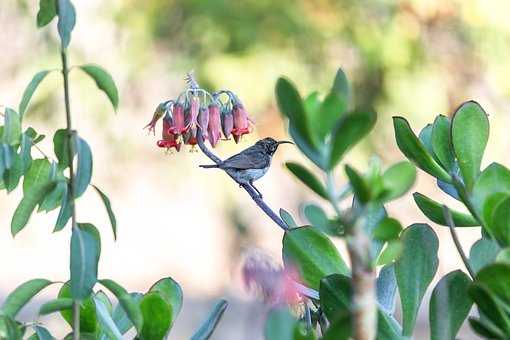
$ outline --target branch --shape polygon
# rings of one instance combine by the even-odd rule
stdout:
[[[285,231],[287,231],[289,228],[283,220],[270,208],[251,186],[245,184],[238,181],[233,177],[229,175],[233,180],[249,194],[251,198],[267,216],[273,220],[279,227]],[[197,139],[199,147],[204,154],[216,164],[222,163],[222,160],[210,151],[205,144],[203,139],[201,130],[199,128],[197,134]]]

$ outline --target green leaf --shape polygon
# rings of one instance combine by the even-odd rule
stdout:
[[[19,105],[19,113],[22,121],[24,114],[25,114],[31,99],[34,93],[40,84],[44,79],[51,71],[49,70],[44,70],[35,74],[28,85],[25,89],[23,94],[22,99]],[[38,14],[38,22],[39,20],[39,14],[41,14],[42,7],[42,3],[45,2],[49,3],[50,1],[55,6],[55,0],[40,0],[41,8]],[[56,14],[54,12],[53,16]]]
[[[342,116],[334,128],[331,139],[331,148],[329,160],[329,169],[333,169],[346,153],[349,150],[371,131],[375,124],[377,117],[375,113],[368,111],[355,112],[357,111]]]
[[[224,300],[220,300],[214,307],[206,321],[202,325],[195,333],[191,338],[191,340],[206,340],[210,338],[216,328],[224,313],[227,307],[228,303]]]
[[[8,193],[12,192],[17,186],[24,172],[24,166],[23,161],[20,155],[13,151],[12,147],[8,146],[9,145],[3,144],[9,148],[7,151],[12,152],[10,169],[6,170],[3,175],[4,183]],[[8,154],[5,152],[4,157]]]
[[[92,185],[100,197],[106,209],[110,222],[113,232],[114,238],[116,241],[117,237],[117,224],[115,215],[111,206],[111,204],[110,200],[106,194],[96,186]]]
[[[79,226],[73,229],[71,240],[71,251],[70,266],[71,278],[70,282],[72,298],[82,300],[90,296],[93,288],[97,281],[98,262],[100,257],[101,248],[100,235],[96,228],[92,224],[82,223],[77,225]]]
[[[123,309],[130,320],[139,333],[142,329],[143,319],[140,308],[138,304],[124,288],[114,281],[108,279],[104,279],[99,281],[99,283],[106,287],[110,291],[113,293],[118,300],[120,305]]]
[[[477,334],[488,339],[503,339],[505,338],[504,334],[500,333],[502,332],[492,324],[487,322],[483,322],[482,320],[474,318],[475,317],[470,317],[468,320],[471,327]]]
[[[280,112],[284,114],[289,120],[291,125],[295,128],[295,132],[313,149],[315,144],[312,138],[309,127],[308,119],[305,112],[302,100],[297,90],[289,80],[285,78],[278,78],[275,89],[277,102]]]
[[[76,12],[74,6],[70,0],[56,0],[57,2],[58,25],[57,26],[59,35],[61,40],[62,48],[65,49],[67,48],[70,42],[71,38],[71,33],[74,28],[76,21]]]
[[[303,227],[287,231],[284,236],[283,241],[283,258],[286,266],[295,266],[299,272],[301,281],[314,289],[318,289],[319,285],[320,279],[331,274],[337,273],[349,275],[349,270],[333,243],[323,234],[314,228],[308,227]]]
[[[330,325],[323,336],[322,340],[346,340],[351,339],[352,331],[351,318],[350,313],[343,313],[333,320],[331,320]]]
[[[346,103],[349,103],[350,98],[351,94],[349,83],[347,77],[341,68],[340,67],[337,71],[333,84],[331,91],[331,93],[335,93],[340,96],[342,100]]]
[[[14,320],[9,317],[5,315],[0,315],[0,339],[17,340],[22,340],[22,335],[20,329]]]
[[[172,308],[172,322],[176,319],[182,307],[183,299],[183,293],[181,288],[179,284],[174,280],[170,277],[169,277],[158,280],[150,289],[149,292],[159,292],[168,304],[169,303]]]
[[[116,326],[107,308],[107,307],[101,299],[95,296],[93,298],[96,307],[96,311],[101,328],[109,339],[117,340],[122,339],[122,335]]]
[[[62,196],[60,204],[61,207],[59,212],[55,226],[54,231],[55,232],[62,230],[67,224],[72,215],[73,202],[70,198],[70,194],[68,185],[66,184],[65,189]]]
[[[298,226],[295,221],[291,214],[284,209],[282,208],[280,208],[279,213],[280,218],[281,218],[288,227],[288,228],[292,229],[293,228],[297,228]]]
[[[472,301],[466,299],[468,288],[471,282],[468,276],[460,270],[456,270],[442,277],[433,290],[430,302],[429,313],[429,319],[431,330],[431,340],[455,339],[458,332],[461,326],[468,315],[472,305]]]
[[[267,316],[264,329],[264,336],[265,340],[294,340],[294,331],[297,321],[291,313],[287,307],[281,306],[282,307],[277,307],[271,310]]]
[[[332,236],[343,236],[344,232],[343,228],[339,222],[339,221],[330,220],[327,216],[325,212],[318,205],[310,204],[304,207],[304,213],[310,224],[326,234]]]
[[[85,192],[89,185],[91,180],[93,163],[92,158],[92,153],[90,148],[86,141],[74,134],[75,138],[74,141],[76,148],[77,157],[76,182],[75,192],[76,198],[81,196]]]
[[[80,330],[83,338],[83,333],[95,333],[97,329],[97,325],[96,310],[95,305],[90,295],[89,297],[80,302]],[[71,292],[70,283],[66,282],[61,288],[57,298],[61,299],[72,299]],[[66,322],[72,327],[73,317],[72,310],[68,309],[61,309],[60,313]]]
[[[41,326],[34,326],[35,334],[36,335],[38,340],[53,340],[55,339],[47,329]]]
[[[497,254],[496,261],[499,262],[509,264],[510,264],[510,248],[508,247],[503,249]]]
[[[469,193],[470,192],[480,172],[480,167],[484,151],[488,141],[489,133],[489,123],[487,115],[480,105],[476,102],[472,101],[468,101],[461,105],[457,110],[452,118],[451,131],[452,144],[464,182]]]
[[[39,0],[39,10],[37,14],[37,27],[40,28],[45,26],[51,22],[56,15],[56,1],[54,0]]]
[[[326,158],[324,154],[324,150],[317,150],[314,146],[309,144],[309,143],[305,138],[300,135],[296,127],[289,121],[289,133],[297,146],[303,154],[317,166],[323,170],[327,170]]]
[[[63,196],[67,190],[67,181],[59,180],[53,184],[52,188],[44,198],[40,204],[38,211],[43,211],[48,212],[53,210],[60,206],[61,201]]]
[[[432,221],[440,225],[445,226],[449,226],[444,217],[443,209],[441,204],[417,192],[413,193],[413,195],[415,202],[424,215]],[[456,211],[449,208],[453,220],[456,227],[466,227],[479,226],[480,224],[475,218],[468,214]]]
[[[396,321],[394,317],[390,315],[379,309],[378,311],[377,332],[377,340],[407,340],[408,338],[401,336],[402,330],[400,324]]]
[[[479,313],[487,318],[495,325],[499,328],[505,333],[510,335],[510,319],[501,307],[501,305],[497,302],[489,289],[485,285],[475,282],[468,288],[468,293],[472,300],[474,300],[479,310]]]
[[[36,205],[40,203],[52,186],[52,183],[48,181],[51,168],[50,164],[47,159],[38,159],[33,162],[30,168],[24,177],[23,188],[24,195],[20,203],[16,209],[11,222],[11,234],[14,236],[25,227],[28,222],[30,217],[36,206]]]
[[[105,69],[100,66],[92,64],[78,66],[94,80],[98,88],[106,94],[115,110],[117,110],[119,102],[119,97],[117,88],[113,79],[109,73]]]
[[[443,168],[449,172],[454,169],[455,161],[455,157],[453,151],[450,132],[450,122],[449,118],[442,115],[436,117],[433,125],[432,130],[431,142],[433,151]]]
[[[502,247],[510,245],[510,195],[503,200],[495,207],[492,219],[492,221],[486,226],[490,229],[491,233]]]
[[[122,334],[124,334],[133,327],[133,323],[130,320],[128,316],[120,304],[118,304],[115,308],[113,312],[113,319],[119,330]],[[136,304],[138,309],[140,309],[140,302],[144,295],[140,293],[132,293],[128,295],[130,295],[132,299]],[[143,315],[142,318],[143,320]]]
[[[352,287],[350,278],[344,275],[337,274],[333,274],[321,279],[320,284],[319,292],[321,309],[326,315],[329,320],[333,320],[342,313],[348,313],[351,307],[352,293]]]
[[[343,99],[341,95],[335,92],[332,92],[327,95],[322,103],[316,116],[311,118],[310,122],[313,126],[313,130],[321,142],[327,137],[332,131],[332,128],[345,112],[347,109],[347,102]]]
[[[311,93],[304,99],[303,104],[305,111],[306,112],[308,117],[313,118],[319,117],[318,116],[321,105],[321,101],[319,95],[320,94],[316,91],[312,93]],[[314,119],[311,119],[310,123],[312,124],[314,123]]]
[[[368,183],[358,171],[348,165],[345,165],[345,171],[347,176],[349,180],[349,183],[356,197],[360,202],[365,203],[369,201],[372,195]]]
[[[426,149],[422,142],[418,139],[411,129],[410,125],[406,119],[402,117],[393,117],[393,121],[396,141],[399,148],[405,156],[419,167],[419,168],[442,181],[450,183],[451,179],[450,175],[436,162],[432,156]]]
[[[396,260],[401,256],[403,250],[403,246],[401,242],[397,239],[389,241],[386,245],[386,246],[380,254],[377,260],[377,265],[388,265],[390,264]]]
[[[482,171],[473,188],[472,198],[473,204],[477,212],[481,215],[488,200],[492,196],[498,193],[502,193],[510,195],[510,170],[503,166],[497,163],[492,163]],[[490,223],[490,220],[484,220],[485,223]]]
[[[21,122],[20,115],[15,111],[9,108],[6,108],[4,118],[4,126],[2,135],[2,139],[3,143],[13,146],[19,146],[21,139]]]
[[[403,161],[393,165],[386,170],[382,176],[383,184],[385,190],[381,198],[386,201],[390,201],[400,197],[406,193],[413,185],[415,181],[416,177],[416,170],[413,164],[407,161]]]
[[[426,290],[435,275],[438,265],[438,259],[437,255],[438,247],[438,238],[432,229],[427,224],[414,224],[404,230],[402,234],[401,239],[403,246],[402,254],[395,263],[395,273],[399,290],[402,308],[403,322],[403,336],[411,336],[416,322],[417,313]]]
[[[378,225],[373,232],[373,237],[379,240],[384,241],[389,241],[393,239],[397,239],[400,233],[403,228],[399,221],[393,218],[385,217]]]
[[[506,304],[510,304],[510,265],[506,263],[493,263],[483,268],[478,272],[476,276],[475,281],[483,284],[484,285],[501,300],[505,301]]]
[[[381,309],[385,312],[391,315],[394,313],[395,307],[395,303],[397,290],[397,286],[395,274],[394,269],[394,264],[385,265],[380,271],[376,281],[376,285],[377,301]]]
[[[469,259],[470,265],[475,272],[476,273],[481,269],[487,265],[495,261],[497,255],[500,249],[499,245],[493,240],[485,238],[481,238],[473,244],[470,250]]]
[[[71,298],[58,298],[49,301],[40,306],[39,313],[41,315],[46,315],[57,311],[70,310],[72,309],[73,301]]]
[[[26,282],[19,286],[12,292],[7,296],[0,310],[3,314],[13,318],[15,318],[19,311],[37,294],[53,282],[45,279],[33,279]]]
[[[291,162],[284,163],[288,169],[304,184],[313,191],[321,197],[327,199],[328,196],[326,190],[322,184],[316,176],[304,167],[297,163]]]
[[[159,292],[151,292],[146,294],[140,302],[140,306],[142,313],[144,322],[141,334],[141,339],[148,340],[162,340],[165,336],[170,328],[172,320],[172,311],[171,307],[164,299]]]

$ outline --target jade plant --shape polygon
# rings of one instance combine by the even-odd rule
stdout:
[[[117,235],[117,222],[108,196],[92,182],[93,162],[91,149],[85,139],[73,128],[68,76],[70,71],[77,72],[81,71],[92,78],[98,88],[104,92],[115,110],[118,110],[119,97],[117,88],[110,74],[100,66],[93,64],[69,66],[68,49],[76,19],[75,9],[70,0],[41,0],[37,18],[37,27],[44,27],[56,20],[60,40],[61,72],[63,83],[63,105],[67,126],[54,132],[53,139],[54,157],[37,145],[45,137],[26,125],[26,119],[30,112],[29,102],[37,88],[48,75],[58,70],[44,70],[37,73],[27,86],[17,110],[7,107],[1,115],[4,123],[0,127],[0,188],[10,193],[22,183],[23,197],[12,216],[11,231],[13,236],[24,230],[34,212],[47,212],[60,209],[53,228],[55,232],[71,231],[69,278],[62,283],[62,278],[48,279],[38,278],[30,280],[20,285],[6,297],[0,308],[0,339],[17,340],[29,336],[29,339],[54,339],[49,329],[37,319],[32,322],[21,322],[17,319],[19,311],[37,294],[50,285],[60,285],[58,296],[42,305],[38,312],[39,316],[60,312],[63,324],[67,323],[72,329],[65,339],[122,339],[129,330],[136,339],[155,340],[166,338],[181,309],[183,298],[182,290],[178,283],[169,277],[157,281],[145,293],[129,292],[118,283],[110,279],[98,277],[98,265],[101,253],[101,235],[93,224],[78,219],[80,197],[90,188],[97,192],[111,223],[114,239]],[[212,334],[227,305],[222,299],[212,311],[209,317],[193,336],[195,340],[206,339]],[[103,289],[108,290],[119,302],[114,306]]]

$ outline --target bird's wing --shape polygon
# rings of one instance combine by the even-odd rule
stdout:
[[[219,167],[223,169],[237,169],[241,170],[246,169],[261,169],[267,167],[269,164],[268,160],[268,156],[258,148],[248,148],[242,152],[231,157],[225,160],[221,163]]]

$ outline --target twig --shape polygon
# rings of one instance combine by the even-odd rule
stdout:
[[[474,281],[476,275],[469,262],[463,250],[455,230],[455,225],[450,211],[447,206],[443,205],[443,214],[446,221],[449,227],[452,238],[459,254],[469,274]]]
[[[235,182],[247,192],[255,203],[261,208],[264,213],[276,223],[279,227],[285,231],[289,229],[283,220],[271,209],[254,189],[250,186],[246,184],[242,183],[238,181],[233,177],[229,175]],[[211,152],[207,147],[204,142],[201,130],[199,128],[197,134],[197,139],[199,147],[204,154],[215,163],[218,164],[222,162],[222,160]]]

